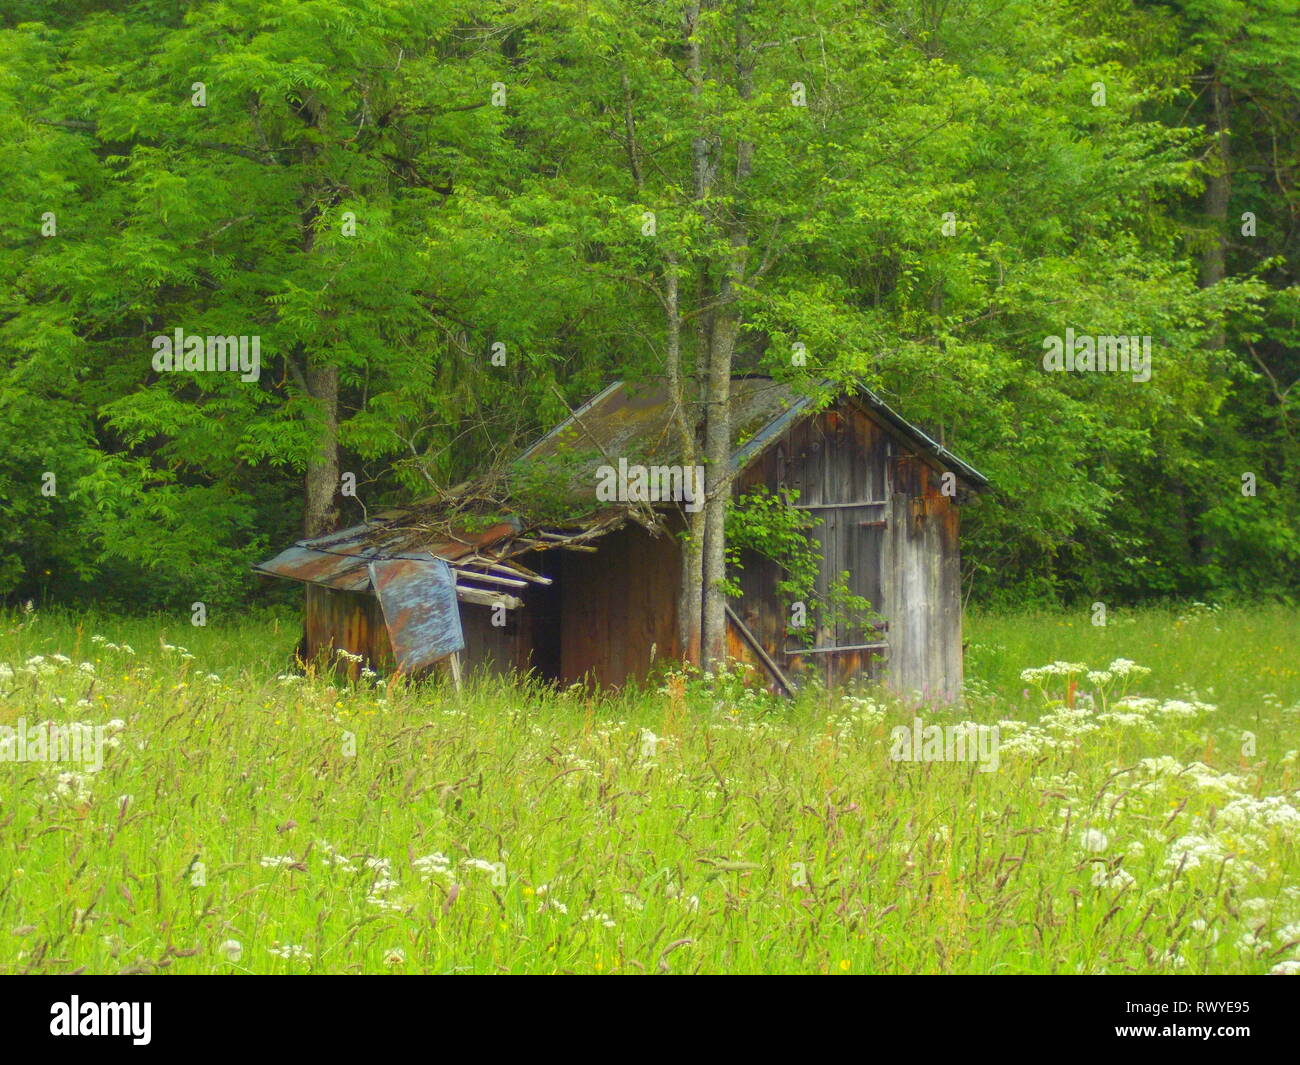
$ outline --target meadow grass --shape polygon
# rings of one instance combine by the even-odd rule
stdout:
[[[917,709],[869,688],[851,694],[811,690],[785,702],[746,687],[738,670],[714,682],[674,670],[613,696],[474,677],[460,694],[439,683],[341,682],[328,673],[300,677],[285,670],[299,632],[291,614],[258,614],[194,629],[182,621],[52,613],[0,614],[0,724],[77,721],[107,727],[102,769],[36,761],[0,761],[0,957],[5,972],[342,972],[1259,973],[1300,971],[1300,684],[1297,611],[1266,607],[1115,612],[1100,629],[1082,612],[969,617],[965,707]],[[967,761],[900,761],[893,730],[920,717],[927,724],[1001,724],[998,768]],[[1121,658],[1152,670],[1117,668],[1110,679],[1021,672],[1059,660],[1101,669]]]

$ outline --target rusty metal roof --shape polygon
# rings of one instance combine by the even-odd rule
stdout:
[[[614,382],[519,456],[519,462],[571,459],[567,471],[574,498],[595,499],[597,467],[618,458],[655,465],[679,465],[681,458],[666,386]],[[736,444],[731,461],[733,470],[744,468],[799,420],[815,411],[819,401],[838,395],[850,395],[938,465],[951,470],[976,489],[987,485],[987,478],[893,410],[871,390],[860,384],[850,388],[827,381],[816,382],[809,395],[795,390],[791,385],[758,375],[733,377],[730,398],[732,431]]]
[[[477,531],[446,527],[438,534],[409,519],[420,508],[394,508],[374,522],[297,543],[254,569],[261,573],[352,591],[371,591],[369,562],[386,559],[427,559],[426,552],[451,563],[462,589],[487,584],[498,590],[525,588],[530,578],[519,578],[500,564],[517,554],[592,541],[632,519],[646,519],[634,508],[596,504],[597,467],[618,458],[658,465],[679,464],[680,456],[667,389],[662,385],[638,385],[619,381],[608,386],[519,456],[517,463],[561,461],[576,501],[592,504],[585,518],[547,531],[524,527],[516,518]],[[899,434],[929,460],[954,472],[975,489],[986,486],[987,478],[898,414],[866,386],[847,387],[823,380],[807,395],[784,383],[757,375],[733,378],[731,393],[732,428],[737,444],[730,461],[733,469],[746,467],[799,420],[813,412],[821,401],[836,395],[848,395]]]
[[[474,534],[466,532],[442,542],[426,543],[413,531],[388,522],[355,526],[317,538],[301,540],[266,562],[253,566],[256,572],[351,591],[368,591],[372,585],[367,565],[374,560],[398,560],[427,561],[429,554],[453,563],[509,539],[520,531],[518,524],[500,523]]]
[[[347,591],[371,593],[375,590],[374,563],[408,563],[391,570],[402,579],[413,579],[416,574],[426,574],[435,559],[450,565],[458,598],[465,602],[516,608],[523,604],[517,594],[531,584],[548,585],[552,582],[517,562],[518,555],[554,549],[594,550],[588,543],[625,524],[630,515],[626,507],[614,507],[593,513],[582,525],[566,529],[526,527],[516,520],[496,523],[477,532],[456,528],[436,536],[407,522],[407,511],[395,510],[379,520],[315,538],[301,540],[269,560],[254,566],[254,572]]]

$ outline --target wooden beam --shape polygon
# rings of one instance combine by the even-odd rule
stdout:
[[[599,550],[595,547],[583,544],[558,542],[553,540],[545,541],[528,538],[518,538],[513,543],[540,550],[559,549],[591,553],[595,553]]]
[[[524,566],[514,561],[505,561],[503,564],[507,570],[517,573],[526,579],[542,585],[549,585],[553,584],[553,579],[548,577],[543,576]]]
[[[527,588],[528,582],[523,579],[502,577],[495,574],[456,567],[457,577],[513,588]]]
[[[806,504],[793,504],[793,509],[819,510],[836,509],[842,509],[871,506],[885,506],[888,502],[884,500],[867,500],[861,501],[838,503]]]
[[[796,656],[810,654],[829,654],[841,652],[888,649],[889,645],[887,642],[881,642],[856,645],[834,647],[784,649],[783,653],[787,656]]]
[[[482,589],[470,588],[457,584],[456,589],[458,600],[478,605],[493,606],[501,605],[508,609],[516,609],[523,606],[523,601],[516,597],[502,593],[497,593]]]
[[[742,639],[755,654],[787,696],[795,695],[795,689],[780,669],[763,648],[756,638],[734,611],[730,605],[725,605],[726,616],[735,626]]]

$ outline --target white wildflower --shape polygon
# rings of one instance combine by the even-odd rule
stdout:
[[[1109,845],[1109,839],[1101,830],[1090,828],[1081,833],[1080,844],[1084,850],[1094,853],[1099,853],[1106,850]]]

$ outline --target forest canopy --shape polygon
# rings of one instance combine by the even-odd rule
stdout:
[[[359,521],[382,504],[430,497],[504,462],[611,381],[681,376],[690,388],[724,352],[732,370],[793,381],[860,381],[988,476],[993,487],[961,512],[968,591],[982,601],[1142,599],[1300,593],[1300,194],[1300,8],[1294,0],[878,0],[588,0],[10,0],[0,22],[0,596],[148,608],[265,596],[249,565],[294,538]],[[184,366],[185,338],[214,338],[226,372]],[[158,360],[157,338],[175,338],[176,359]]]

